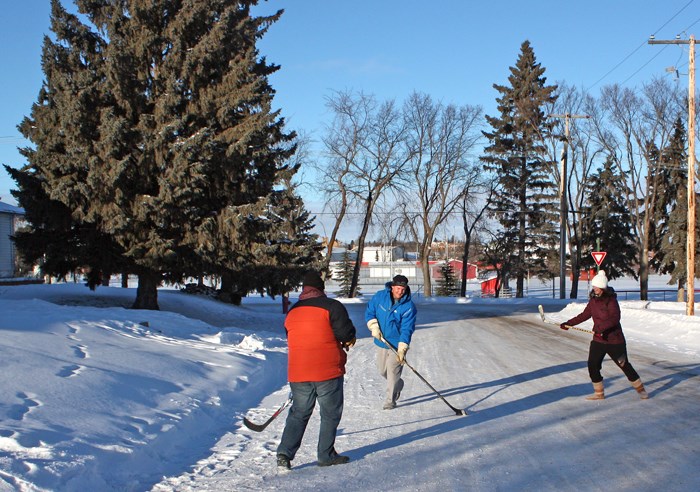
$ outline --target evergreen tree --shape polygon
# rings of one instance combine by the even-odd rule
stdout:
[[[6,171],[20,186],[13,194],[25,211],[25,219],[30,225],[17,232],[14,236],[14,240],[23,262],[28,265],[39,265],[43,275],[53,276],[62,279],[82,268],[87,268],[86,275],[88,286],[93,289],[112,273],[122,271],[126,266],[119,247],[109,235],[102,233],[88,224],[76,224],[71,217],[71,212],[62,202],[50,199],[36,175],[5,166]],[[21,152],[32,152],[26,148]]]
[[[336,279],[340,284],[340,288],[337,294],[340,297],[350,297],[351,291],[353,274],[355,261],[350,258],[350,254],[347,248],[343,253],[340,265],[340,269],[337,274]],[[359,293],[359,286],[355,291]]]
[[[546,276],[548,252],[558,245],[556,187],[548,174],[555,164],[547,159],[543,139],[552,126],[547,123],[543,107],[554,102],[556,86],[546,85],[545,70],[537,61],[529,42],[525,41],[521,46],[521,51],[515,66],[510,68],[509,86],[494,84],[494,88],[499,92],[498,105],[499,117],[486,117],[494,131],[484,133],[489,142],[481,159],[486,169],[497,174],[497,187],[490,209],[491,215],[496,217],[505,231],[504,241],[512,244],[513,256],[510,260],[511,272],[517,283],[516,297],[523,297],[525,281],[528,274]]]
[[[456,276],[453,268],[450,263],[446,262],[440,266],[441,277],[438,281],[437,296],[455,296],[458,290]]]
[[[42,65],[47,78],[32,109],[33,119],[25,118],[19,127],[20,131],[37,146],[36,150],[28,147],[19,150],[29,160],[30,166],[22,170],[6,168],[18,185],[18,190],[12,193],[23,208],[30,227],[17,236],[16,243],[20,254],[28,261],[40,264],[43,273],[61,278],[81,267],[87,267],[88,285],[93,288],[100,283],[101,277],[127,268],[129,260],[123,256],[124,250],[107,232],[102,230],[93,222],[84,220],[85,201],[80,192],[93,184],[100,169],[89,171],[98,121],[95,109],[103,98],[104,90],[99,60],[104,46],[96,36],[78,22],[76,17],[68,15],[58,1],[52,1],[52,28],[59,40],[56,44],[45,37],[42,56]],[[71,168],[70,160],[76,162]]]
[[[659,246],[650,263],[659,273],[672,275],[668,284],[677,284],[679,293],[679,301],[683,300],[684,287],[687,280],[686,256],[687,244],[688,210],[687,196],[687,150],[686,145],[687,137],[683,122],[679,116],[675,123],[673,135],[668,145],[661,153],[660,166],[667,170],[670,176],[668,187],[665,191],[665,196],[669,198],[666,202],[666,209],[658,211],[658,224],[664,232],[659,242]],[[695,269],[697,277],[700,274],[700,237],[696,237]],[[700,234],[700,218],[696,213],[696,234]]]
[[[629,275],[638,278],[635,269],[637,250],[637,244],[632,232],[630,211],[626,208],[626,197],[631,191],[627,185],[625,175],[616,173],[612,158],[609,157],[588,182],[586,188],[587,204],[581,219],[582,241],[582,268],[590,269],[596,266],[590,252],[597,251],[599,241],[601,250],[607,253],[601,268],[605,270],[607,278],[614,279]]]
[[[310,269],[321,269],[321,244],[318,240],[318,236],[312,233],[313,222],[300,197],[295,194],[295,188],[288,181],[283,189],[274,191],[267,198],[267,209],[263,218],[264,226],[256,241],[252,246],[254,268],[250,271],[240,272],[239,278],[247,280],[248,290],[256,290],[273,296],[287,293],[300,284],[305,273]]]
[[[283,12],[268,17],[251,17],[250,9],[258,0],[215,0],[183,4],[164,1],[132,2],[76,0],[81,18],[67,13],[58,0],[52,0],[52,27],[57,41],[45,40],[43,55],[45,83],[30,117],[25,119],[19,129],[37,148],[28,154],[30,169],[50,199],[62,202],[70,212],[73,227],[87,227],[110,236],[140,280],[134,307],[157,309],[157,287],[166,274],[171,279],[208,274],[230,275],[243,269],[255,254],[248,250],[221,263],[222,246],[246,248],[251,242],[237,235],[259,227],[251,217],[279,181],[283,163],[295,152],[294,133],[284,133],[284,120],[271,107],[274,92],[266,79],[279,68],[259,56],[255,44]]]
[[[649,267],[658,269],[663,258],[662,245],[664,238],[668,235],[669,225],[669,215],[677,197],[678,178],[675,171],[664,162],[666,158],[659,150],[654,143],[650,143],[647,153],[649,157],[648,177],[652,195],[652,206],[649,211],[648,216],[644,215],[645,226],[648,230],[647,239],[648,243],[647,248],[650,254]],[[672,136],[671,145],[675,136]],[[668,153],[668,149],[663,153]]]

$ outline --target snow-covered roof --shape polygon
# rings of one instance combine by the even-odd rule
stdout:
[[[24,209],[0,201],[0,213],[14,214],[19,215],[24,215]]]

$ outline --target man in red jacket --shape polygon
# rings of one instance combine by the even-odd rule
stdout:
[[[349,457],[338,454],[334,447],[336,433],[343,411],[343,385],[348,349],[355,344],[356,331],[343,304],[336,300],[328,298],[324,293],[325,283],[317,272],[308,272],[303,279],[303,289],[298,301],[288,312],[285,321],[288,343],[288,375],[293,401],[277,451],[277,463],[280,468],[289,469],[302,440],[308,422],[313,412],[317,400],[319,404],[321,420],[317,450],[318,466],[327,466],[348,463]]]

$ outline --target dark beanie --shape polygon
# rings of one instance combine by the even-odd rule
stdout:
[[[402,275],[397,275],[393,278],[392,282],[392,286],[402,286],[406,287],[408,284],[408,278]]]
[[[318,289],[322,291],[325,289],[325,284],[321,277],[318,273],[313,271],[308,271],[305,275],[303,279],[303,287],[313,287]]]

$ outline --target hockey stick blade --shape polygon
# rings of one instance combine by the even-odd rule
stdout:
[[[292,402],[291,396],[278,410],[274,412],[272,416],[262,424],[256,424],[246,418],[243,419],[243,424],[249,429],[256,432],[262,432],[275,418],[279,416],[286,407]]]
[[[459,409],[450,404],[420,373],[408,363],[408,361],[404,358],[405,365],[409,367],[414,373],[417,376],[444,402],[447,406],[455,412],[455,415],[459,415],[468,416],[466,409]],[[385,343],[395,355],[399,356],[396,348],[382,336],[381,341]]]
[[[543,307],[542,305],[538,305],[538,310],[542,319],[543,322],[549,324],[557,326],[560,326],[560,323],[546,319]],[[567,325],[569,329],[571,329],[582,332],[591,334],[593,331],[580,328],[569,325]]]

